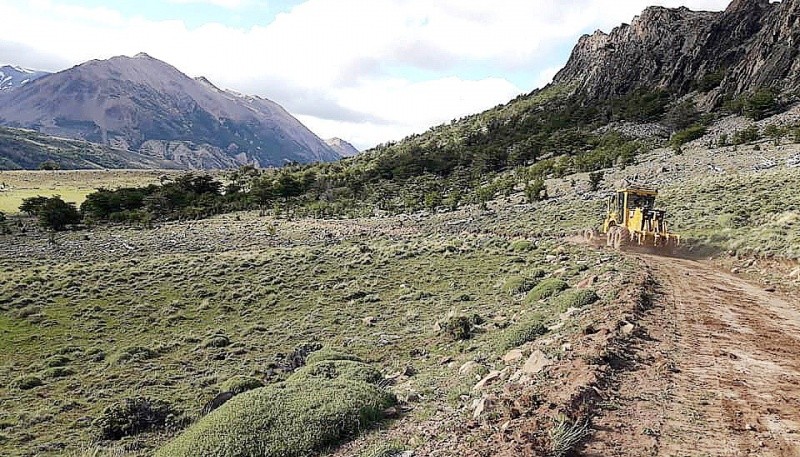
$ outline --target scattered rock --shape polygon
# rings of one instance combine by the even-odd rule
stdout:
[[[442,365],[446,365],[453,361],[452,357],[446,356],[439,360],[439,364]]]
[[[468,375],[473,373],[479,369],[481,365],[474,361],[468,361],[462,365],[459,369],[459,374],[464,375]]]
[[[620,330],[623,335],[630,335],[633,331],[635,327],[634,324],[625,322],[621,325]]]
[[[505,354],[502,359],[506,364],[514,363],[522,359],[524,356],[522,351],[518,349],[514,349]]]
[[[585,289],[590,288],[593,284],[597,282],[598,278],[597,276],[593,275],[584,279],[577,283],[575,287],[578,289]]]
[[[733,274],[737,274],[740,273],[740,269],[736,267],[735,267],[731,269],[731,273]]]
[[[800,278],[800,267],[798,267],[791,272],[788,277],[791,279],[796,279]]]
[[[477,419],[482,415],[486,408],[487,404],[486,397],[482,397],[482,398],[477,400],[474,404],[473,419]]]
[[[525,374],[534,375],[540,372],[546,367],[552,364],[552,361],[540,350],[535,350],[529,357],[522,368],[522,372]]]
[[[363,324],[366,326],[374,326],[377,320],[374,316],[367,316],[362,319]]]
[[[572,344],[570,343],[564,343],[561,348],[563,352],[568,352],[572,350]]]
[[[473,388],[474,391],[480,391],[485,387],[501,377],[502,372],[494,370],[496,371],[492,371],[488,374],[476,384]]]

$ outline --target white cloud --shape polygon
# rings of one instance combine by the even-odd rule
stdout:
[[[651,3],[673,6],[685,5],[697,9],[723,9],[728,0],[633,0],[610,2],[603,0],[419,0],[309,0],[276,17],[271,24],[243,29],[212,22],[193,28],[180,21],[153,21],[140,16],[126,17],[108,7],[89,8],[68,4],[66,0],[33,0],[29,2],[0,2],[0,15],[3,19],[0,42],[17,43],[38,55],[56,55],[75,64],[91,59],[143,51],[170,63],[192,76],[204,75],[221,86],[272,98],[294,112],[321,136],[340,136],[362,147],[397,138],[444,121],[493,106],[534,87],[516,87],[508,74],[525,74],[538,85],[549,81],[562,62],[553,62],[553,50],[572,44],[579,34],[599,28],[607,30],[622,22],[628,22]],[[173,2],[206,2],[234,10],[254,0],[169,0]],[[30,66],[23,55],[0,55],[0,60]]]

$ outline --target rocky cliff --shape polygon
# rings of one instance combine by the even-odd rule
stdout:
[[[589,99],[600,100],[626,95],[637,89],[663,89],[679,96],[698,89],[707,94],[704,98],[712,105],[718,104],[724,96],[734,96],[745,92],[768,88],[784,94],[796,94],[800,87],[800,61],[798,55],[800,44],[800,0],[785,0],[781,3],[771,3],[767,0],[734,0],[724,12],[691,11],[685,8],[672,9],[653,7],[647,9],[630,23],[621,25],[607,34],[600,31],[581,37],[566,65],[556,76],[553,82],[573,87],[575,92]]]

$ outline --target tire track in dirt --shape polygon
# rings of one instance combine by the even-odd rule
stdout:
[[[595,420],[595,437],[583,448],[583,454],[593,456],[748,456],[800,456],[800,302],[777,295],[704,263],[687,260],[639,255],[660,283],[654,297],[654,306],[634,333],[627,369],[621,372],[606,395],[605,408]]]

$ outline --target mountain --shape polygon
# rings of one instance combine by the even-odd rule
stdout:
[[[575,47],[567,64],[554,78],[554,84],[572,87],[576,93],[589,100],[603,100],[626,95],[637,89],[662,89],[680,97],[693,91],[703,92],[702,102],[710,106],[718,106],[724,98],[768,88],[776,93],[797,95],[800,90],[800,1],[794,0],[772,3],[768,0],[734,0],[724,12],[692,11],[686,8],[670,9],[651,6],[629,24],[621,25],[607,34],[600,31],[582,37]]]
[[[325,140],[326,144],[336,151],[341,157],[351,157],[356,155],[360,152],[353,145],[346,141],[336,137]]]
[[[289,162],[302,163],[337,160],[339,155],[279,105],[265,98],[244,95],[220,89],[204,78],[192,79],[166,63],[142,53],[132,57],[120,56],[105,60],[93,60],[64,71],[36,79],[12,91],[0,93],[0,125],[33,129],[48,135],[79,139],[152,155],[188,168],[215,168],[254,164],[262,167],[282,165]]]
[[[30,82],[41,77],[50,74],[47,72],[31,70],[23,67],[7,65],[0,67],[0,91],[9,91],[21,87]]]

